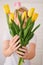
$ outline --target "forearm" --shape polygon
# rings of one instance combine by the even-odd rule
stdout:
[[[28,57],[28,59],[31,59],[35,57],[35,51],[36,45],[34,44],[30,44],[29,52]]]
[[[31,51],[30,51],[28,55],[28,59],[30,60],[34,58],[35,56],[35,52]]]
[[[3,54],[6,58],[7,57],[11,55],[11,52],[9,52],[9,49],[5,49],[7,50],[3,50]]]

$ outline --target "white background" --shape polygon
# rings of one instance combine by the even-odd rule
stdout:
[[[38,36],[37,37],[36,50],[36,54],[35,58],[31,60],[31,65],[43,65],[43,0],[21,0],[23,1],[19,0],[0,0],[0,65],[3,65],[5,57],[4,59],[4,57],[2,53],[2,48],[3,42],[2,44],[4,32],[7,28],[6,24],[7,26],[6,21],[6,17],[4,12],[3,11],[3,5],[7,3],[9,4],[12,11],[14,11],[15,7],[14,6],[14,2],[19,1],[21,1],[23,7],[24,6],[28,8],[28,9],[32,7],[35,7],[36,8],[36,12],[40,13],[39,14],[39,16],[36,22],[35,26],[40,23],[41,24],[40,28],[34,33]]]

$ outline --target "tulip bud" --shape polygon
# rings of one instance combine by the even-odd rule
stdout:
[[[27,14],[26,16],[26,11],[24,11],[22,15],[22,19],[23,21],[25,17],[26,19]]]
[[[33,15],[35,8],[31,8],[30,10],[29,8],[28,15],[30,17]]]
[[[8,4],[5,4],[3,7],[5,13],[8,14],[10,13],[10,9]]]
[[[14,20],[14,13],[10,13],[9,16],[10,19]]]
[[[37,17],[38,17],[38,13],[34,13],[32,17],[32,20],[33,22],[36,21]]]

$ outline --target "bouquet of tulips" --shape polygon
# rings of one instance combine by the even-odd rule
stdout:
[[[7,20],[8,25],[10,34],[14,37],[16,34],[19,35],[20,39],[21,48],[23,46],[27,46],[25,45],[29,44],[29,42],[32,38],[34,35],[34,33],[36,30],[40,25],[41,24],[38,25],[34,28],[33,28],[35,24],[35,22],[38,16],[38,15],[39,14],[34,12],[35,8],[30,8],[28,12],[28,19],[27,19],[25,28],[23,28],[24,20],[25,17],[26,19],[26,12],[25,10],[21,16],[18,12],[18,17],[20,24],[20,26],[17,25],[14,21],[14,13],[11,13],[10,10],[9,5],[7,4],[5,5],[4,6],[4,10],[6,14]],[[24,61],[24,59],[22,58],[20,58],[18,64],[18,65],[22,65]]]

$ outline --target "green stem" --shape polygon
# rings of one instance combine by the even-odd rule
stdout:
[[[19,58],[19,60],[18,65],[23,65],[24,59],[23,58]]]

